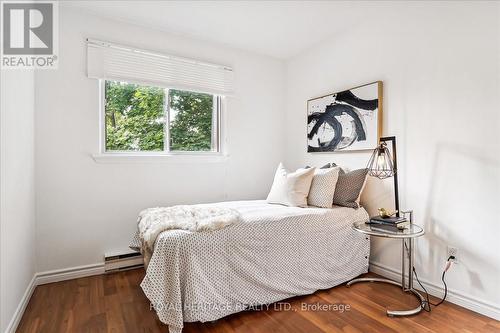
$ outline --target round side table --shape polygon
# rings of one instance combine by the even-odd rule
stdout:
[[[424,235],[424,231],[422,227],[414,224],[411,224],[404,229],[400,229],[384,228],[379,225],[369,224],[362,222],[353,224],[353,229],[358,232],[372,236],[379,237],[401,239],[402,243],[402,251],[401,256],[402,258],[401,283],[385,278],[357,278],[352,280],[347,283],[347,287],[350,287],[352,284],[362,282],[375,282],[386,283],[398,286],[400,286],[404,292],[411,292],[419,300],[420,304],[417,308],[408,310],[387,310],[386,312],[388,316],[407,316],[417,314],[423,309],[422,305],[426,302],[423,296],[418,291],[413,288],[413,266],[414,238]],[[408,281],[406,281],[406,273],[408,276]],[[405,263],[408,259],[408,265]]]

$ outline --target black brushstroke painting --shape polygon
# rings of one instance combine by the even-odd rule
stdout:
[[[308,123],[308,152],[329,152],[341,150],[351,147],[354,143],[367,140],[367,130],[364,117],[369,116],[373,116],[372,113],[378,111],[378,91],[375,99],[363,99],[356,96],[352,89],[340,92],[326,97],[333,99],[332,103],[328,105],[322,110],[315,112],[309,112],[307,121]],[[328,136],[320,134],[320,129],[328,128],[328,133],[334,133]],[[313,139],[317,139],[316,143]]]

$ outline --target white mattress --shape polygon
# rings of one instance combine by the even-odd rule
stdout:
[[[153,254],[141,286],[154,307],[161,321],[168,325],[171,333],[182,331],[183,322],[212,321],[242,310],[248,306],[273,303],[293,296],[313,293],[317,290],[330,288],[367,272],[370,241],[368,237],[354,231],[351,226],[355,222],[368,220],[368,214],[363,208],[357,209],[338,207],[332,209],[312,208],[298,208],[267,204],[264,200],[226,202],[213,204],[237,209],[242,214],[242,221],[223,229],[210,232],[192,232],[181,230],[167,231],[158,236]]]

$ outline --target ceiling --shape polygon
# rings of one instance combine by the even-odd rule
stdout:
[[[99,15],[174,33],[223,44],[233,47],[281,59],[288,59],[333,35],[341,33],[369,14],[370,9],[375,9],[373,3],[334,1],[138,1],[118,1],[64,1],[64,6],[80,8],[94,12]]]

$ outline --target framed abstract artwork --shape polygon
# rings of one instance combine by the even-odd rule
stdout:
[[[382,131],[382,117],[383,85],[382,80],[312,99],[307,102],[307,152],[330,152],[375,149]]]

